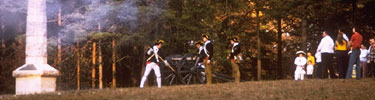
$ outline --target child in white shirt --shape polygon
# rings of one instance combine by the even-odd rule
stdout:
[[[296,54],[299,56],[295,58],[294,64],[296,65],[296,69],[294,75],[295,73],[294,77],[295,75],[295,80],[304,80],[304,76],[306,72],[305,73],[304,66],[305,66],[307,61],[305,57],[304,58],[305,53],[302,51],[298,51]]]
[[[306,70],[307,68],[307,73],[306,73],[308,78],[312,78],[314,67],[314,66],[311,61],[311,60],[307,62],[307,66]]]

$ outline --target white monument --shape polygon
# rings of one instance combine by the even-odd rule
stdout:
[[[26,60],[24,65],[20,67],[13,71],[13,75],[16,79],[16,95],[31,94],[49,92],[56,91],[56,78],[59,74],[59,71],[47,64],[47,27],[46,4],[46,0],[28,0],[26,35]]]

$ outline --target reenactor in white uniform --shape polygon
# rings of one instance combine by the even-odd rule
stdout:
[[[199,67],[204,69],[205,67],[204,68],[204,63],[203,63],[205,58],[206,58],[207,55],[205,54],[203,44],[203,43],[199,41],[195,43],[195,44],[198,49],[197,58],[198,56],[197,60],[198,59],[197,63]]]
[[[204,60],[206,57],[207,56],[204,51],[203,44],[203,43],[199,41],[195,43],[195,44],[198,49],[198,50],[196,58],[197,62],[196,60],[196,67],[197,65],[198,69],[200,72],[199,74],[203,75],[202,76],[201,84],[202,82],[203,84],[206,80],[206,75],[205,71]]]
[[[162,61],[162,55],[159,55],[159,51],[162,46],[162,44],[165,42],[162,40],[157,40],[154,46],[148,49],[147,54],[148,58],[146,62],[146,66],[143,77],[142,77],[140,85],[140,88],[144,88],[144,84],[147,79],[147,77],[152,69],[153,70],[154,70],[156,78],[157,83],[157,87],[160,88],[161,88],[161,75],[159,65],[158,63],[163,62],[164,62],[164,64],[168,66],[170,64],[166,61]]]

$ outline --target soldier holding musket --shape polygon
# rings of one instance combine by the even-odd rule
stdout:
[[[155,76],[157,77],[156,82],[157,80],[157,87],[160,88],[161,88],[161,76],[159,64],[161,62],[165,62],[163,63],[167,66],[169,66],[169,63],[167,61],[163,60],[163,55],[160,55],[159,52],[164,42],[163,40],[157,40],[155,43],[155,45],[153,47],[149,48],[146,55],[148,56],[148,58],[146,62],[146,66],[143,77],[142,77],[140,85],[140,88],[143,88],[144,86],[145,81],[147,80],[147,76],[148,76],[151,70],[154,70]]]

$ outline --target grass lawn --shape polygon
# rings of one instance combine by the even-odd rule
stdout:
[[[4,95],[0,96],[0,99],[39,100],[132,100],[136,99],[157,100],[161,99],[166,100],[186,100],[184,99],[193,100],[202,99],[206,100],[208,99],[217,100],[240,99],[258,99],[265,100],[263,99],[282,100],[287,99],[310,100],[332,99],[333,100],[375,100],[375,79],[348,80],[334,79],[321,80],[319,79],[312,79],[310,80],[298,81],[288,80],[266,81],[256,81],[242,82],[238,84],[232,83],[225,83],[209,85],[190,85],[168,86],[163,86],[162,88],[150,87],[145,87],[144,89],[136,88],[120,88],[114,89],[92,90],[70,91],[60,91],[52,93],[31,95]]]

